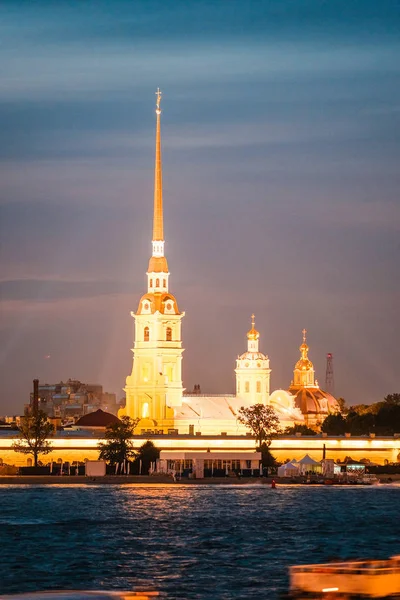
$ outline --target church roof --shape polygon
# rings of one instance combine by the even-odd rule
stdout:
[[[183,396],[183,405],[175,408],[175,420],[200,419],[236,420],[239,409],[244,406],[246,407],[251,405],[251,403],[242,398],[234,396],[212,396],[195,395],[191,396]]]
[[[142,314],[148,312],[145,308],[145,300],[147,300],[149,305],[150,313],[151,315],[158,311],[162,314],[180,314],[179,311],[176,299],[171,293],[167,292],[148,292],[141,297],[138,308],[136,314]]]
[[[97,410],[81,417],[75,424],[76,426],[83,427],[105,427],[121,421],[116,416],[110,413],[104,411],[100,409]]]
[[[321,413],[327,415],[333,413],[340,412],[340,407],[336,399],[332,395],[316,386],[316,387],[305,387],[292,389],[290,386],[289,392],[293,394],[297,406],[303,414],[314,413]]]
[[[166,257],[162,256],[163,257],[159,257],[151,256],[149,262],[148,271],[146,272],[151,273],[168,273],[168,265]]]

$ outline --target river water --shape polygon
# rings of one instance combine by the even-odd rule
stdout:
[[[287,568],[291,565],[335,559],[364,558],[384,558],[400,553],[400,486],[343,487],[297,486],[280,486],[274,491],[268,485],[190,486],[176,484],[168,486],[100,486],[96,485],[0,486],[0,590],[2,594],[51,589],[124,589],[143,588],[161,591],[168,598],[214,598],[247,599],[276,598],[287,589]]]

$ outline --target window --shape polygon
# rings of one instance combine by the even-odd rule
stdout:
[[[163,287],[166,288],[166,279],[163,279]]]
[[[151,277],[149,284],[150,287],[153,287],[153,280]]]
[[[144,330],[144,341],[149,341],[149,327],[145,327]]]
[[[166,332],[166,341],[172,341],[172,329],[171,327],[167,327]]]
[[[144,382],[148,382],[149,380],[149,375],[150,371],[149,364],[144,364],[142,368],[142,378]]]
[[[147,418],[149,414],[149,404],[146,402],[142,404],[142,418]]]
[[[245,393],[249,393],[250,389],[249,383],[247,380],[245,383]]]
[[[256,383],[256,391],[257,393],[261,393],[261,383],[262,382],[258,381]]]
[[[156,287],[160,287],[160,281],[157,277],[156,282]]]

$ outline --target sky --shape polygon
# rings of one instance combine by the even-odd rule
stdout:
[[[170,271],[170,290],[186,314],[183,323],[183,385],[189,390],[199,383],[203,393],[233,393],[235,358],[245,350],[251,314],[255,312],[261,350],[270,357],[271,389],[288,388],[305,326],[318,381],[324,388],[327,351],[334,354],[335,393],[351,404],[375,402],[399,390],[400,118],[400,6],[396,0],[267,0],[83,1],[14,1],[0,3],[0,309],[0,414],[21,414],[36,376],[43,383],[70,379],[99,384],[122,399],[124,382],[132,367],[133,321],[130,314],[146,289],[146,271],[151,249],[156,87],[163,89],[162,138],[166,250]]]

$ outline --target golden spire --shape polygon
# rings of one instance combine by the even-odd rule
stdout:
[[[157,99],[156,104],[156,144],[155,167],[154,203],[153,230],[153,241],[164,241],[163,222],[162,184],[162,172],[161,149],[160,117],[161,113],[160,105],[162,94],[158,87],[156,94]]]

